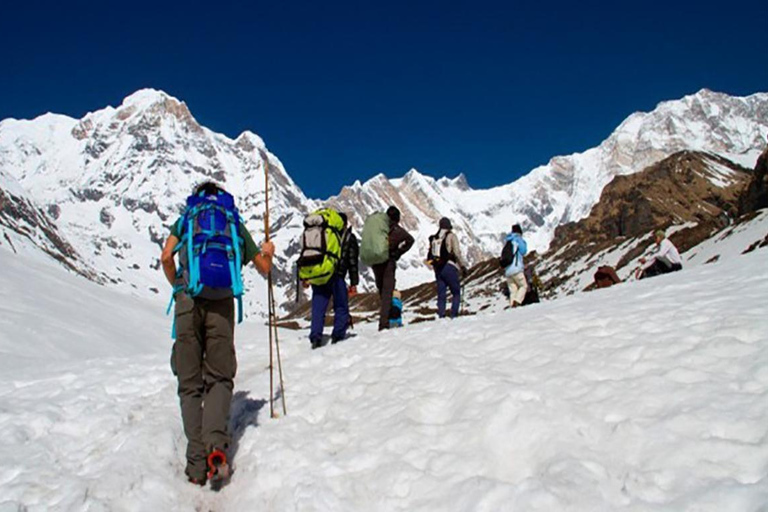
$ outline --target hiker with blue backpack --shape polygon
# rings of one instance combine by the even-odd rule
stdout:
[[[297,263],[299,279],[312,287],[312,314],[309,340],[313,350],[323,346],[323,330],[328,306],[333,299],[334,327],[331,336],[332,345],[345,339],[350,321],[348,296],[356,294],[356,288],[359,282],[358,261],[358,241],[348,225],[347,215],[328,208],[325,208],[312,213],[305,218],[301,252]],[[345,279],[348,272],[350,276],[351,286],[348,290]]]
[[[523,257],[527,252],[527,244],[522,237],[522,227],[518,224],[512,225],[512,232],[506,237],[505,242],[499,262],[503,270],[509,292],[509,307],[514,308],[523,304],[527,290],[527,284],[524,269],[524,262]]]
[[[185,435],[188,441],[186,453],[187,463],[185,472],[190,482],[203,486],[208,479],[215,480],[228,477],[227,453],[231,440],[227,426],[237,364],[234,344],[235,302],[239,303],[237,323],[242,320],[242,302],[243,286],[241,268],[251,260],[261,274],[269,274],[275,249],[272,242],[264,242],[259,249],[246,228],[235,205],[233,196],[214,183],[207,182],[197,186],[187,200],[184,212],[174,224],[162,250],[161,260],[165,276],[173,288],[172,305],[175,300],[171,367],[178,380],[178,392]],[[179,262],[178,267],[174,258],[177,254]]]

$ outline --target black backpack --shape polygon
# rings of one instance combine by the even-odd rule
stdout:
[[[499,264],[501,268],[505,268],[512,264],[515,258],[518,249],[517,244],[513,244],[511,240],[507,240],[503,247],[501,255],[499,259]]]

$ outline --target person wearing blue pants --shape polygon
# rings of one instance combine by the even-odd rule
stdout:
[[[325,285],[312,285],[312,315],[310,335],[310,341],[313,349],[321,347],[326,313],[331,298],[333,298],[334,320],[334,326],[331,336],[332,344],[345,339],[349,320],[348,293],[347,286],[344,278],[336,273]]]
[[[332,332],[332,344],[345,339],[347,328],[350,322],[349,303],[349,298],[357,293],[357,286],[359,282],[359,271],[358,266],[359,244],[349,224],[347,215],[342,212],[338,212],[344,223],[344,227],[341,237],[341,257],[335,268],[334,276],[324,285],[313,285],[312,306],[312,316],[310,336],[311,347],[315,349],[322,346],[322,336],[326,313],[330,299],[333,298],[334,308],[334,328]],[[346,283],[347,274],[350,279],[350,286],[348,290]]]
[[[446,313],[447,291],[450,290],[452,298],[450,317],[454,318],[458,316],[460,307],[460,282],[459,271],[455,265],[445,264],[440,270],[436,270],[438,313],[439,318],[444,318]]]
[[[447,291],[450,290],[452,295],[451,318],[456,318],[459,314],[461,295],[460,277],[459,272],[466,275],[466,267],[461,256],[458,239],[452,230],[452,224],[448,218],[442,218],[439,223],[439,231],[430,237],[430,243],[428,261],[434,269],[437,286],[438,316],[444,319],[446,311]]]

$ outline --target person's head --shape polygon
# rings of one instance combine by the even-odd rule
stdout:
[[[398,290],[394,290],[393,293],[393,298],[401,299],[401,292]]]
[[[665,231],[661,229],[659,229],[654,232],[654,236],[657,243],[660,243],[666,236]]]
[[[348,218],[347,214],[343,212],[339,212],[339,216],[340,216],[343,222],[344,227],[346,228],[348,224]]]
[[[439,228],[441,229],[450,230],[452,229],[452,225],[450,219],[444,217],[440,219],[439,224]]]
[[[512,227],[512,233],[516,233],[520,235],[522,235],[522,229],[520,225],[521,224],[514,224]]]
[[[401,217],[401,213],[399,209],[395,206],[391,206],[387,209],[386,213],[390,220],[392,222],[396,224],[399,223]]]
[[[194,195],[198,195],[202,193],[207,196],[208,195],[216,195],[219,191],[223,191],[225,190],[213,181],[205,181],[196,186],[194,190]]]

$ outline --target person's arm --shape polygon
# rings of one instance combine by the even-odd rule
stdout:
[[[399,225],[395,226],[390,235],[394,243],[391,245],[390,252],[393,259],[397,260],[411,248],[415,241],[413,237]]]
[[[668,254],[672,248],[672,244],[670,240],[665,238],[660,244],[655,258],[660,258],[663,260],[669,261]]]
[[[456,259],[456,262],[464,272],[467,268],[466,263],[461,255],[460,246],[458,238],[455,233],[451,232],[448,237],[447,242],[449,244],[447,248],[450,254],[454,255]]]
[[[179,238],[174,235],[170,235],[166,241],[161,254],[161,261],[164,273],[169,283],[173,285],[175,280],[177,271],[174,256],[174,250],[179,242]]]
[[[356,293],[356,288],[359,283],[359,269],[358,265],[359,253],[359,245],[356,236],[350,233],[349,241],[348,262],[348,268],[349,272],[351,289],[355,289],[353,293]]]
[[[527,253],[527,243],[522,237],[518,237],[518,248],[519,254],[524,257]]]
[[[275,249],[273,242],[269,241],[262,243],[260,250],[252,260],[256,268],[261,274],[266,276],[270,272],[272,265],[272,261]]]
[[[273,256],[275,249],[274,245],[271,241],[262,243],[261,248],[257,246],[247,228],[241,222],[239,232],[244,244],[244,261],[252,261],[258,272],[263,275],[267,275],[271,269]]]

